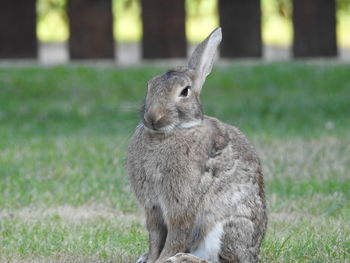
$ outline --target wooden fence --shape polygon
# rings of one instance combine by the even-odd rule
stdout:
[[[67,0],[70,36],[69,41],[69,53],[71,59],[114,59],[114,50],[112,0]],[[185,34],[185,0],[168,1],[162,0],[141,0],[143,36],[142,43],[142,57],[146,59],[185,57],[187,49]],[[293,48],[292,47],[294,57],[331,57],[337,55],[336,32],[336,17],[335,0],[292,0],[293,8],[292,16],[294,33]],[[218,0],[220,24],[225,33],[225,40],[221,46],[221,56],[227,58],[262,57],[261,24],[261,11],[260,0]],[[0,58],[37,58],[36,20],[36,0],[0,0]]]

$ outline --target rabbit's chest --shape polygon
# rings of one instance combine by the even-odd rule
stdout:
[[[205,136],[210,136],[200,130],[196,132],[187,131],[175,136],[169,136],[169,139],[158,140],[146,134],[142,137],[133,141],[128,154],[128,165],[130,181],[138,200],[146,206],[150,206],[157,205],[163,209],[168,207],[183,206],[193,196],[196,189],[200,189],[201,179],[203,164],[208,155],[208,147]],[[193,138],[204,138],[200,143],[194,141]]]
[[[156,147],[149,148],[143,158],[142,165],[143,166],[145,179],[148,183],[144,190],[148,192],[151,196],[151,192],[155,194],[157,197],[163,197],[169,194],[170,190],[173,191],[176,189],[180,192],[189,185],[193,185],[198,177],[195,175],[199,170],[195,168],[198,166],[198,162],[192,158],[191,153],[192,149],[188,145],[174,144],[167,143],[169,144],[160,145]]]
[[[172,145],[165,146],[161,145],[152,149],[148,149],[147,153],[144,157],[143,161],[143,165],[145,172],[145,176],[155,183],[160,184],[165,184],[174,178],[174,176],[180,177],[184,175],[187,171],[186,167],[192,166],[190,160],[183,157],[187,150],[188,149]]]

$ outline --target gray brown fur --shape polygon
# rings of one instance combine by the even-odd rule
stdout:
[[[247,139],[237,128],[202,114],[199,96],[205,78],[210,72],[215,51],[221,39],[221,29],[217,29],[199,45],[190,59],[189,66],[154,77],[148,84],[148,91],[144,107],[144,119],[136,129],[130,143],[127,158],[127,168],[132,188],[140,204],[144,209],[146,217],[146,224],[149,235],[149,250],[137,262],[157,263],[170,262],[174,263],[227,262],[256,262],[258,258],[259,248],[266,230],[267,219],[263,180],[259,159],[252,146]],[[217,226],[221,226],[219,249],[214,258],[200,258],[190,253],[198,250],[206,236]],[[179,97],[180,92],[187,86],[191,86],[188,97]]]

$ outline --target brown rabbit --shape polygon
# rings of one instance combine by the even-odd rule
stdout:
[[[214,118],[203,115],[199,96],[206,77],[211,71],[214,57],[217,47],[221,41],[221,28],[217,28],[196,48],[190,59],[187,67],[180,68],[152,78],[148,83],[148,90],[143,109],[143,119],[137,127],[129,146],[127,157],[127,168],[132,188],[146,215],[146,224],[149,235],[149,250],[136,262],[141,263],[174,263],[223,262],[227,263],[240,262],[256,262],[258,258],[259,248],[265,233],[267,221],[263,176],[259,160],[251,144],[239,130]]]

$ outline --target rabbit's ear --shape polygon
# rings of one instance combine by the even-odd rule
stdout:
[[[193,70],[194,70],[195,74],[195,78],[193,88],[199,92],[201,89],[207,75],[211,72],[213,64],[213,60],[218,46],[221,41],[222,37],[221,29],[222,28],[218,27],[203,41],[197,46],[190,58],[188,63],[188,67]]]

